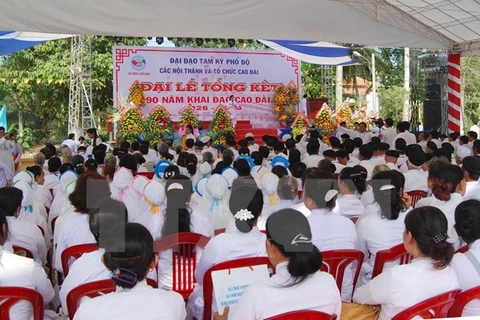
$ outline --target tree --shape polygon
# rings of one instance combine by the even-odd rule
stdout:
[[[463,85],[464,99],[464,128],[468,130],[474,123],[478,123],[479,119],[480,109],[480,56],[470,56],[462,58],[461,65],[461,72]]]
[[[69,91],[70,63],[70,39],[55,40],[12,54],[4,59],[0,68],[0,104],[5,103],[9,108],[9,116],[18,117],[17,125],[21,130],[24,124],[35,132],[38,130],[41,134],[36,135],[38,144],[43,139],[51,141],[58,141],[63,139],[67,132],[67,123]],[[90,36],[92,41],[92,65],[93,99],[92,106],[97,120],[104,120],[108,107],[112,105],[113,79],[112,48],[116,40],[112,37]],[[143,38],[123,38],[122,45],[145,45],[147,40]]]
[[[402,120],[402,115],[404,102],[408,93],[403,87],[399,86],[392,86],[390,87],[382,87],[378,89],[379,101],[380,106],[379,109],[380,115],[383,119],[388,118],[392,118],[395,123]]]

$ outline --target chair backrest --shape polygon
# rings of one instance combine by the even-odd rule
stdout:
[[[215,236],[225,232],[226,228],[220,228],[222,229],[218,229],[214,230],[214,234]]]
[[[172,248],[172,275],[173,279],[172,284],[172,290],[181,294],[185,300],[188,298],[193,290],[196,282],[195,276],[196,264],[196,248],[204,248],[210,239],[208,237],[195,233],[186,232],[173,234],[155,241],[155,248],[156,252],[166,251]]]
[[[94,298],[99,296],[113,292],[116,290],[116,286],[115,282],[111,279],[102,280],[86,283],[78,286],[72,289],[67,295],[66,299],[69,318],[73,319],[76,312],[78,308],[80,300],[84,297]],[[158,288],[157,282],[151,279],[147,278],[147,284],[154,288]]]
[[[416,203],[422,198],[425,198],[427,195],[427,193],[423,191],[419,190],[413,190],[406,193],[411,197],[412,201],[412,205],[411,203],[412,208],[415,208]]]
[[[321,271],[327,272],[333,276],[337,283],[337,286],[340,292],[342,291],[342,287],[344,276],[345,271],[352,263],[357,262],[354,275],[353,282],[353,288],[355,288],[361,269],[362,264],[364,260],[364,253],[358,250],[332,250],[330,251],[325,251],[321,253],[322,255],[323,262],[321,267]]]
[[[296,320],[300,319],[305,320],[335,320],[337,319],[337,315],[332,315],[317,311],[301,310],[299,311],[295,311],[282,314],[265,319],[268,320]]]
[[[250,267],[260,265],[267,265],[270,269],[274,271],[275,269],[267,257],[250,257],[252,258],[247,258],[232,260],[220,263],[208,269],[204,275],[203,282],[204,311],[203,319],[211,319],[212,317],[211,310],[212,312],[213,296],[213,287],[212,272],[220,270],[225,270],[238,268],[245,267]]]
[[[372,275],[372,279],[378,275],[383,271],[384,265],[388,262],[392,262],[398,260],[400,265],[407,264],[412,260],[412,256],[408,253],[406,251],[404,247],[403,243],[386,250],[382,250],[377,252],[373,270]]]
[[[462,315],[463,310],[466,305],[466,304],[475,299],[480,299],[480,286],[478,286],[462,292],[457,295],[453,304],[450,308],[448,314],[449,317],[461,317]]]
[[[11,307],[21,300],[25,300],[31,303],[32,307],[33,320],[44,320],[44,303],[42,295],[38,292],[34,290],[28,288],[18,287],[1,287],[0,292],[0,319],[5,320],[10,320],[9,312]]]
[[[137,176],[138,175],[144,176],[149,179],[153,179],[154,175],[154,172],[137,172]]]
[[[469,250],[469,246],[467,245],[464,246],[458,249],[455,253],[464,253],[468,251]]]
[[[33,259],[34,258],[32,252],[29,250],[25,248],[20,246],[12,245],[13,251],[14,253],[19,255],[21,256],[25,256],[25,257]],[[24,253],[26,254],[23,254]]]
[[[94,243],[89,243],[91,244],[86,244],[76,245],[68,248],[63,251],[61,255],[61,262],[63,271],[63,275],[65,278],[68,274],[69,270],[69,262],[70,258],[78,259],[80,257],[85,253],[91,252],[97,250],[98,250],[98,244]]]
[[[424,319],[446,318],[448,313],[449,308],[451,307],[454,302],[455,297],[461,290],[454,290],[436,296],[426,300],[403,311],[398,314],[391,319],[394,320],[408,320],[418,316]]]

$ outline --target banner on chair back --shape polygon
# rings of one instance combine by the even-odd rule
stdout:
[[[238,302],[244,291],[250,284],[260,281],[267,280],[269,276],[267,265],[257,265],[257,266],[237,268],[217,271],[212,272],[212,278],[216,307],[220,314],[222,314],[225,307],[230,305],[230,312]]]
[[[248,120],[256,127],[278,127],[277,117],[272,113],[274,106],[272,100],[276,86],[291,84],[301,89],[301,74],[299,61],[274,51],[262,51],[226,49],[197,49],[141,47],[113,47],[114,81],[113,85],[114,103],[117,108],[132,102],[140,108],[145,116],[156,104],[161,104],[171,113],[173,122],[179,120],[179,111],[188,105],[193,105],[199,116],[199,120],[211,120],[213,110],[220,104],[226,105],[237,120]],[[228,102],[231,95],[235,96],[233,102]]]

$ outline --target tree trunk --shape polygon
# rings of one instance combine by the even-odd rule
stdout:
[[[353,80],[353,84],[354,88],[357,98],[358,99],[360,100],[359,90],[357,82],[357,78],[356,75],[354,75]]]
[[[20,109],[18,109],[18,126],[19,132],[18,132],[20,136],[23,135],[24,128],[23,111]]]

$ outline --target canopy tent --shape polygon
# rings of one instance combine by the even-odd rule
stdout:
[[[306,0],[296,2],[281,0],[210,0],[202,1],[180,0],[173,1],[159,0],[132,1],[128,0],[93,0],[75,1],[53,0],[3,0],[0,13],[0,30],[18,30],[53,33],[134,36],[167,36],[267,39],[288,39],[350,43],[369,45],[426,48],[473,53],[480,49],[480,3],[474,0]]]
[[[351,59],[351,49],[346,47],[341,46],[326,42],[304,41],[267,40],[259,40],[265,45],[277,51],[286,55],[305,62],[322,65],[348,65],[355,64],[355,61]]]
[[[57,39],[61,38],[70,37],[70,35],[54,34],[50,34],[30,32],[20,32],[4,31],[0,31],[0,56],[7,55],[12,53],[18,51],[31,47],[49,40]]]

